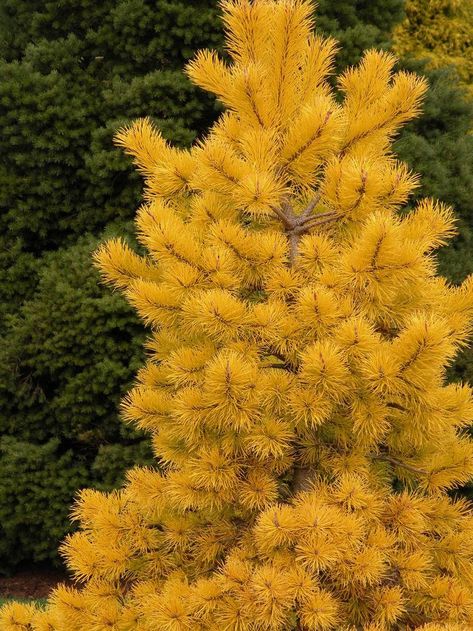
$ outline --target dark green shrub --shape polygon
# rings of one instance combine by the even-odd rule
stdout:
[[[9,566],[27,559],[33,558],[38,561],[51,558],[51,552],[64,535],[71,501],[77,489],[90,484],[90,477],[86,463],[80,462],[72,449],[63,450],[60,439],[55,437],[40,445],[22,441],[10,436],[2,436],[0,442],[0,557],[3,561],[0,565],[0,573],[6,571]]]
[[[177,144],[188,145],[216,114],[213,100],[194,89],[180,71],[196,48],[219,44],[215,2],[130,0],[38,2],[27,0],[0,0],[0,120],[2,124],[0,172],[0,265],[5,272],[0,281],[0,434],[7,443],[0,459],[1,570],[22,561],[54,558],[67,524],[66,517],[74,489],[87,484],[108,488],[120,483],[123,471],[133,462],[147,462],[149,444],[118,421],[117,404],[142,358],[143,330],[123,300],[100,285],[90,259],[102,230],[112,222],[129,219],[139,202],[140,183],[128,160],[111,144],[114,131],[129,120],[152,112],[168,138]],[[47,476],[55,476],[51,488],[62,508],[47,500]],[[24,515],[31,493],[39,498],[29,516]],[[10,483],[15,468],[18,484]]]
[[[121,482],[122,470],[132,462],[146,462],[150,457],[149,442],[117,420],[118,402],[143,359],[142,354],[143,332],[131,309],[119,295],[105,290],[100,284],[98,273],[92,266],[91,255],[99,240],[92,236],[85,236],[72,245],[44,256],[34,295],[23,303],[16,313],[9,316],[5,327],[7,344],[2,345],[0,352],[0,432],[3,438],[0,462],[0,568],[21,560],[55,558],[58,540],[63,537],[68,509],[75,489],[100,483],[101,488],[112,488]]]

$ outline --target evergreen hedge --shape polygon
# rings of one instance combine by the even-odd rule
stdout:
[[[0,352],[0,571],[6,571],[21,561],[56,559],[57,544],[67,531],[67,515],[75,490],[85,486],[110,488],[120,483],[123,470],[133,462],[148,462],[149,442],[123,425],[118,418],[117,404],[142,358],[143,329],[124,300],[101,286],[90,255],[113,222],[123,226],[140,202],[140,183],[127,160],[113,147],[112,137],[118,126],[151,112],[167,137],[178,145],[187,145],[215,118],[215,103],[190,84],[180,69],[197,48],[219,45],[216,4],[203,2],[132,0],[37,2],[21,0],[0,0],[0,120],[2,124],[0,172],[0,264],[6,271],[0,283],[0,333],[3,341]]]

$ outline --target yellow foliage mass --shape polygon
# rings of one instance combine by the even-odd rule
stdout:
[[[406,18],[394,31],[393,45],[396,51],[400,56],[411,55],[428,60],[433,67],[438,67],[450,65],[455,67],[463,84],[472,92],[473,88],[473,4],[472,0],[407,0],[405,6]]]

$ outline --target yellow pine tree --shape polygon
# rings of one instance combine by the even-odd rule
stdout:
[[[404,56],[409,54],[422,58],[427,58],[433,67],[439,67],[452,64],[456,69],[462,81],[469,90],[473,93],[473,0],[407,0],[405,8],[407,18],[394,30],[394,48],[399,55]]]
[[[473,476],[473,448],[465,429],[473,418],[472,392],[467,385],[445,383],[445,369],[469,334],[473,315],[473,278],[456,288],[437,275],[434,253],[455,231],[450,209],[428,198],[407,214],[398,212],[419,181],[391,153],[391,142],[399,127],[418,113],[425,83],[414,75],[393,71],[395,60],[387,53],[367,51],[360,64],[339,78],[339,98],[327,82],[337,45],[312,33],[313,4],[307,0],[225,0],[222,5],[230,63],[202,51],[186,70],[196,84],[216,94],[227,109],[205,138],[188,152],[171,148],[147,119],[119,132],[117,142],[132,156],[146,180],[145,202],[137,214],[138,235],[150,256],[140,259],[118,240],[104,244],[95,257],[107,280],[122,290],[151,329],[148,361],[122,407],[126,420],[151,433],[159,469],[133,468],[123,489],[109,494],[84,489],[72,511],[81,528],[63,544],[63,553],[78,585],[57,587],[44,610],[16,603],[5,606],[0,613],[1,631],[371,631],[421,629],[427,631],[473,629],[473,514],[467,504],[448,493]]]

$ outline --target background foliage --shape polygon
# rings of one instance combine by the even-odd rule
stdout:
[[[333,36],[339,43],[340,50],[337,56],[337,74],[347,66],[356,64],[359,60],[363,51],[369,48],[390,48],[392,31],[404,16],[404,0],[376,0],[372,2],[368,0],[342,0],[335,2],[331,0],[319,0],[316,15],[317,27],[326,34]]]
[[[57,542],[68,529],[66,518],[74,491],[83,486],[109,488],[120,483],[123,471],[132,462],[146,462],[150,455],[147,441],[119,422],[116,406],[142,359],[143,328],[121,298],[100,286],[89,255],[105,234],[128,232],[128,222],[139,202],[140,184],[129,163],[111,143],[114,131],[129,120],[148,114],[174,144],[188,145],[209,126],[219,109],[210,98],[190,84],[180,70],[197,48],[220,47],[223,40],[215,1],[129,0],[38,2],[23,0],[0,0],[0,118],[3,130],[0,145],[0,264],[6,271],[0,283],[0,333],[4,341],[0,355],[0,572],[23,560],[56,559]],[[420,195],[432,195],[454,205],[461,218],[461,235],[441,258],[442,271],[456,282],[473,270],[471,235],[473,156],[471,129],[472,106],[455,72],[405,59],[402,64],[427,74],[431,85],[422,117],[408,126],[396,145],[397,152],[424,176]],[[404,0],[343,0],[336,3],[320,0],[317,15],[318,28],[340,40],[337,71],[357,61],[363,48],[391,46],[391,33],[404,17]],[[473,379],[471,353],[465,353],[456,367],[457,374]]]
[[[473,36],[473,0],[406,0],[405,10],[406,16],[402,23],[394,31],[394,47],[401,56],[412,55],[419,58],[427,58],[432,67],[442,67],[450,64],[455,67],[464,85],[471,91],[473,80],[473,56],[472,52]]]
[[[57,544],[66,531],[68,511],[76,488],[93,485],[108,488],[120,483],[123,471],[132,462],[145,462],[151,457],[147,440],[125,427],[118,419],[117,404],[142,360],[143,329],[122,298],[101,287],[90,257],[105,228],[123,234],[139,200],[140,181],[111,140],[115,130],[129,120],[151,113],[167,138],[179,145],[187,145],[213,120],[215,107],[211,99],[196,90],[181,73],[182,64],[200,47],[220,44],[216,7],[212,3],[133,0],[38,2],[19,0],[0,1],[0,119],[2,123],[0,174],[0,263],[7,271],[0,284],[0,332],[3,340],[0,365],[0,433],[2,437],[0,467],[0,572],[21,561],[56,558]]]

